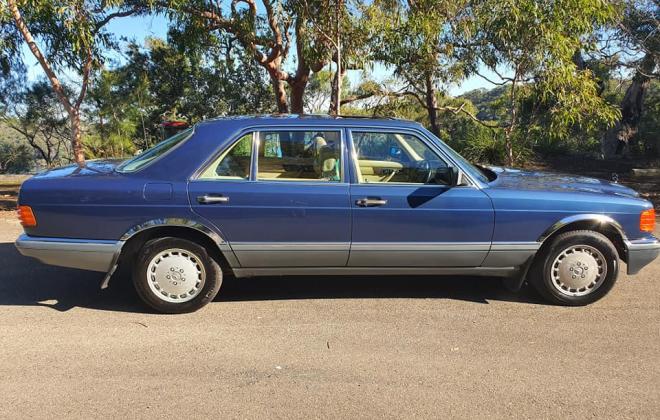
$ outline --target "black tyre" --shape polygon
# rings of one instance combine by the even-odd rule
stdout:
[[[152,308],[162,313],[184,313],[196,311],[213,300],[222,285],[222,272],[220,266],[213,258],[209,256],[205,248],[191,241],[172,237],[149,240],[142,248],[134,266],[132,275],[135,288],[141,299]]]
[[[607,294],[613,287],[618,276],[618,254],[613,244],[606,236],[594,231],[581,230],[563,233],[554,238],[541,252],[537,257],[530,271],[530,282],[541,295],[551,303],[569,306],[580,306],[589,304],[598,300]]]

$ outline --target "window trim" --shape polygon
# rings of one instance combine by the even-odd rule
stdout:
[[[270,183],[283,184],[281,183],[307,185],[346,185],[350,183],[348,165],[350,158],[347,152],[347,140],[344,126],[331,126],[324,125],[312,126],[308,125],[302,126],[291,126],[281,125],[277,126],[267,125],[262,126],[247,126],[237,132],[231,136],[231,140],[219,146],[211,155],[189,178],[189,182],[195,181],[210,182],[249,182]],[[257,179],[258,163],[259,138],[258,133],[265,132],[272,132],[276,131],[327,131],[338,132],[340,137],[340,156],[341,160],[340,171],[340,181],[335,182],[314,180],[304,181]],[[199,177],[224,153],[232,147],[242,138],[248,134],[252,134],[252,153],[250,165],[250,174],[249,179],[203,179]]]
[[[229,144],[228,147],[223,148],[219,153],[214,154],[214,157],[205,163],[201,168],[196,171],[194,180],[203,181],[212,181],[245,182],[250,180],[252,173],[252,169],[254,158],[254,150],[255,132],[250,133],[244,133],[240,135]],[[241,178],[242,179],[230,178],[224,178],[220,177],[216,178],[202,178],[205,172],[211,168],[213,164],[214,164],[227,153],[233,149],[246,135],[251,134],[250,159],[250,165],[247,179]]]
[[[409,135],[417,138],[433,152],[437,154],[449,167],[458,167],[466,177],[465,171],[438,146],[421,132],[412,129],[389,127],[369,127],[356,126],[352,127],[348,127],[348,137],[350,142],[351,154],[352,168],[354,175],[352,181],[355,185],[366,186],[392,186],[409,187],[413,186],[417,188],[422,187],[430,187],[434,188],[443,187],[449,187],[436,184],[410,183],[396,182],[376,182],[372,183],[366,182],[360,182],[361,173],[359,167],[359,161],[353,135],[353,133],[367,132],[368,133],[381,133],[390,134]],[[470,182],[470,186],[475,185],[471,178],[467,177]]]
[[[259,157],[258,153],[260,145],[260,136],[255,136],[253,140],[253,154],[254,158],[251,176],[251,180],[255,182],[290,183],[296,183],[306,185],[330,185],[347,184],[345,166],[346,168],[344,130],[340,127],[330,128],[316,127],[312,128],[308,126],[304,127],[283,127],[271,129],[269,128],[262,128],[255,131],[255,134],[266,132],[289,132],[294,131],[315,132],[338,132],[340,140],[340,149],[339,153],[340,159],[340,181],[324,181],[311,179],[307,180],[294,180],[262,179],[258,179],[258,173]]]

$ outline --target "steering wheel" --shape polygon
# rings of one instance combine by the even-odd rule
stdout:
[[[420,178],[422,178],[424,184],[429,184],[434,177],[434,172],[433,168],[431,164],[428,160],[422,160],[417,163],[417,170],[423,174]]]

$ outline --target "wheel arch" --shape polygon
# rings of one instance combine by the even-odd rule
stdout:
[[[149,240],[162,237],[175,237],[189,240],[203,246],[209,253],[211,257],[215,258],[225,272],[231,272],[237,263],[233,252],[226,241],[216,232],[202,223],[193,220],[176,218],[168,219],[154,219],[133,227],[126,232],[121,238],[123,245],[117,259],[118,264],[125,262],[136,255],[137,251]]]
[[[622,226],[615,220],[608,216],[600,214],[584,214],[580,215],[575,215],[564,218],[558,221],[545,231],[536,241],[541,243],[539,252],[544,248],[550,244],[553,238],[563,233],[578,230],[591,230],[602,234],[608,238],[613,244],[621,260],[627,261],[627,256],[625,244],[627,238]]]

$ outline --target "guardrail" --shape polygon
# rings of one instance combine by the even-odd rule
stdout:
[[[33,175],[15,174],[2,174],[4,175],[0,175],[0,185],[18,185],[22,184],[25,180],[31,177]]]

